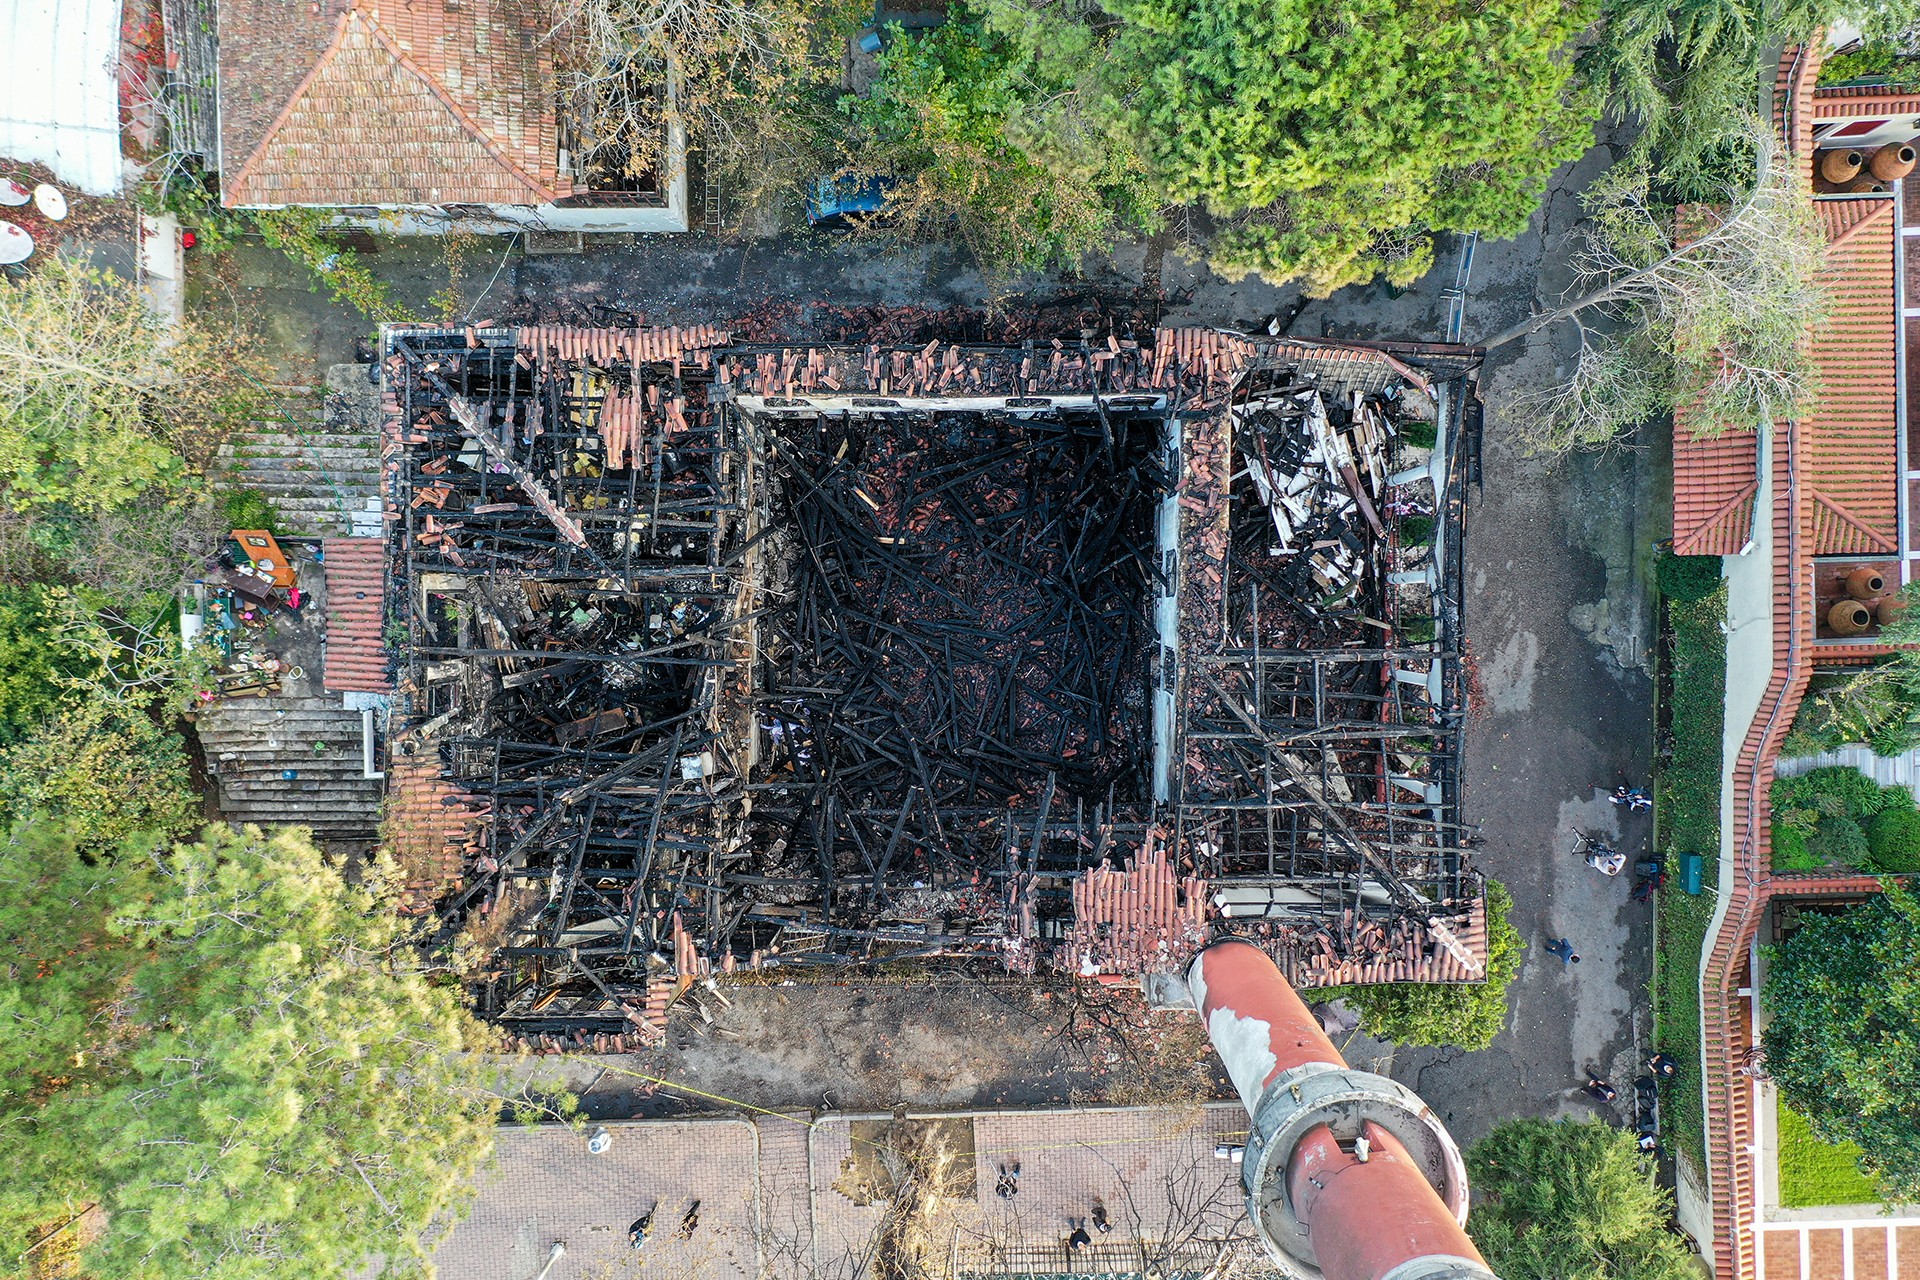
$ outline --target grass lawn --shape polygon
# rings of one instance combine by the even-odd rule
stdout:
[[[1654,1031],[1657,1046],[1689,1065],[1678,1080],[1663,1090],[1662,1105],[1670,1150],[1685,1152],[1697,1168],[1705,1145],[1698,1076],[1700,1057],[1699,965],[1706,932],[1715,906],[1725,679],[1725,638],[1720,629],[1725,613],[1725,586],[1702,601],[1668,603],[1671,642],[1660,688],[1666,700],[1664,720],[1674,746],[1671,759],[1660,765],[1656,778],[1660,846],[1668,858],[1669,880],[1659,894],[1653,991]],[[1683,891],[1677,854],[1699,852],[1704,862],[1703,893],[1691,897]]]
[[[1881,1198],[1874,1182],[1860,1173],[1856,1163],[1861,1150],[1852,1143],[1828,1144],[1813,1136],[1807,1121],[1780,1101],[1777,1106],[1777,1168],[1781,1206],[1791,1208],[1880,1203]]]

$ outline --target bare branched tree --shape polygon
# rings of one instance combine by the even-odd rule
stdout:
[[[673,176],[679,138],[700,152],[709,169],[723,168],[736,176],[773,169],[805,148],[807,129],[795,126],[812,88],[839,70],[837,57],[828,62],[806,8],[793,0],[552,0],[549,36],[555,58],[561,104],[576,147],[576,170],[589,183],[612,188],[654,174],[664,182]]]
[[[1631,164],[1618,168],[1589,191],[1582,246],[1572,259],[1577,295],[1483,342],[1495,348],[1567,319],[1580,325],[1580,350],[1568,379],[1522,399],[1519,405],[1524,440],[1543,452],[1606,446],[1661,411],[1684,406],[1695,431],[1710,435],[1802,413],[1816,389],[1805,334],[1827,314],[1828,298],[1818,279],[1826,243],[1812,212],[1804,178],[1783,154],[1768,127],[1753,124],[1760,169],[1753,187],[1718,210],[1690,207],[1671,212],[1650,200],[1648,170]]]

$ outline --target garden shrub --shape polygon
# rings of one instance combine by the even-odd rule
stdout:
[[[1771,791],[1773,867],[1782,871],[1809,871],[1835,864],[1869,870],[1897,870],[1897,865],[1884,865],[1874,846],[1870,832],[1880,828],[1891,863],[1920,862],[1920,817],[1912,794],[1902,786],[1883,787],[1861,771],[1847,766],[1826,766],[1795,777],[1776,778]]]
[[[1660,556],[1656,566],[1656,579],[1661,593],[1671,600],[1685,602],[1704,599],[1718,589],[1722,578],[1721,558],[1710,556],[1679,556],[1666,551]]]
[[[1403,545],[1411,547],[1431,544],[1435,527],[1435,521],[1432,516],[1412,515],[1401,519],[1398,526]]]
[[[1820,865],[1834,864],[1857,867],[1864,866],[1870,856],[1866,832],[1858,823],[1847,817],[1828,816],[1822,818],[1812,835],[1807,839],[1807,849]]]
[[[270,499],[257,488],[240,488],[221,495],[224,518],[231,529],[267,529],[271,531],[278,528],[278,514]]]
[[[1870,858],[1867,869],[1884,874],[1898,874],[1920,872],[1920,810],[1910,807],[1890,807],[1873,816],[1866,829]]]
[[[1414,420],[1400,424],[1399,431],[1402,440],[1409,448],[1432,449],[1437,444],[1437,424],[1430,421]]]

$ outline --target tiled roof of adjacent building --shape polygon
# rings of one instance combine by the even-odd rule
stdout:
[[[1893,1233],[1878,1236],[1879,1251],[1836,1249],[1834,1239],[1798,1226],[1782,1231],[1764,1229],[1761,1168],[1773,1155],[1759,1146],[1754,1082],[1740,1072],[1744,1056],[1758,1035],[1751,1014],[1751,954],[1771,899],[1865,895],[1878,887],[1869,877],[1849,874],[1781,875],[1772,870],[1770,791],[1778,757],[1815,665],[1873,654],[1877,645],[1824,645],[1811,654],[1817,555],[1891,550],[1898,539],[1894,226],[1890,200],[1816,201],[1830,244],[1825,276],[1834,293],[1834,313],[1811,337],[1822,386],[1817,408],[1803,420],[1771,427],[1772,468],[1767,497],[1772,529],[1771,677],[1731,766],[1725,849],[1733,862],[1723,875],[1724,911],[1703,955],[1701,991],[1707,1171],[1712,1213],[1712,1271],[1723,1280],[1821,1280],[1841,1276],[1886,1274]],[[1811,89],[1822,46],[1817,37],[1805,55],[1791,48],[1781,59],[1776,120],[1797,152],[1809,151],[1812,119],[1857,114],[1871,91]]]
[[[290,5],[269,0],[221,0],[219,56],[223,201],[228,205],[315,205],[524,204],[549,202],[571,191],[558,174],[558,136],[551,61],[534,8],[517,0],[427,0],[384,5],[377,0],[318,0],[310,5]]]
[[[324,687],[329,692],[391,692],[392,686],[384,637],[384,541],[379,538],[333,538],[323,540],[326,594],[326,619]]]
[[[1674,481],[1673,552],[1679,555],[1737,555],[1751,534],[1757,488],[1757,438],[1753,432],[1732,432],[1709,438],[1695,437],[1685,413],[1677,408],[1674,415]]]
[[[1816,203],[1872,206],[1864,212],[1850,207],[1826,218],[1832,241],[1824,276],[1833,296],[1833,311],[1826,324],[1813,334],[1813,356],[1821,382],[1816,408],[1807,415],[1797,436],[1797,461],[1812,554],[1895,554],[1898,540],[1894,223],[1891,199]]]

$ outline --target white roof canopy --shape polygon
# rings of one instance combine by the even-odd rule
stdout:
[[[115,194],[123,184],[116,69],[118,57],[121,14],[120,0],[0,0],[0,158],[47,164],[61,181],[92,195]]]

